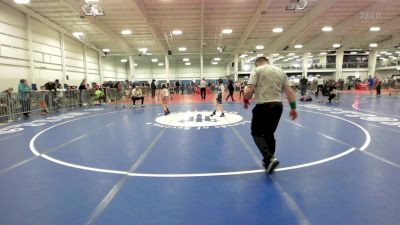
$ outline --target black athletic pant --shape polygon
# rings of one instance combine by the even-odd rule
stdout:
[[[143,105],[144,99],[144,97],[138,97],[132,96],[132,98],[131,98],[134,106],[136,101],[137,100],[141,100],[141,104]]]
[[[283,109],[282,102],[269,102],[271,103],[257,104],[252,111],[253,114],[251,126],[251,133],[253,137],[254,141],[263,157],[264,163],[268,164],[271,158],[274,156],[276,143],[275,141],[274,134],[278,126]]]
[[[201,97],[202,99],[206,99],[206,88],[200,88]]]
[[[301,94],[302,96],[306,94],[307,89],[307,85],[301,85]]]
[[[328,100],[331,104],[331,101],[337,96],[335,95],[337,94],[333,93],[329,95]]]
[[[226,98],[226,102],[230,96],[232,100],[233,101],[234,101],[233,96],[234,91],[232,90],[233,91],[229,90],[229,94]]]

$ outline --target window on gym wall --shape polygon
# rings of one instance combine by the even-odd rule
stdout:
[[[356,54],[352,55],[351,52],[345,52],[345,54],[343,60],[343,68],[368,68],[368,55],[362,54]]]

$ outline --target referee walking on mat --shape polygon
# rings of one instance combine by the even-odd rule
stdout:
[[[271,65],[266,57],[260,57],[256,59],[255,64],[256,68],[252,71],[247,85],[244,91],[244,107],[247,109],[249,105],[249,101],[254,93],[256,101],[256,105],[252,111],[251,133],[255,143],[263,157],[263,164],[268,174],[271,174],[279,164],[279,161],[274,157],[276,141],[275,142],[274,134],[278,125],[283,109],[281,92],[285,92],[291,109],[289,115],[293,121],[297,118],[296,103],[295,95],[289,85],[286,74],[279,68]]]

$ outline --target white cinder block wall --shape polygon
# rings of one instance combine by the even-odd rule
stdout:
[[[85,76],[89,82],[99,82],[102,80],[101,76],[99,59],[97,51],[84,46],[81,42],[64,34],[64,51],[65,57],[64,66],[62,63],[62,38],[61,33],[40,22],[33,18],[28,19],[27,16],[16,9],[0,1],[0,91],[10,87],[16,88],[20,79],[25,78],[31,83],[36,83],[39,87],[49,80],[59,79],[62,84],[64,80],[69,85],[78,85]],[[126,64],[122,64],[116,57],[105,57],[100,60],[104,60],[104,66],[105,70],[103,72],[104,80],[125,80],[129,72]],[[29,49],[29,30],[31,31],[32,49]],[[65,77],[63,77],[63,65],[65,68]],[[30,56],[32,54],[32,67],[31,69]]]
[[[27,40],[25,15],[15,10],[4,3],[0,2],[0,90],[4,90],[8,86],[16,87],[16,82],[21,78],[28,78],[29,70],[28,45]]]

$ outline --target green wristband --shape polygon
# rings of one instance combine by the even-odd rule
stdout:
[[[296,108],[296,102],[290,102],[290,108],[293,110],[297,109]]]

